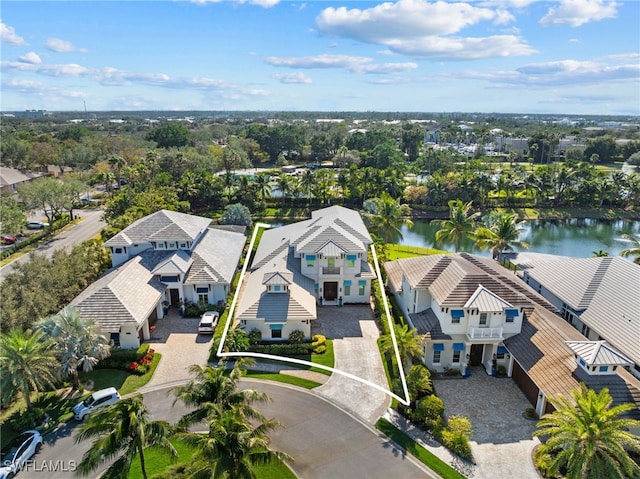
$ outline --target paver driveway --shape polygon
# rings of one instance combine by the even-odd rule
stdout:
[[[335,369],[341,370],[387,389],[388,385],[376,341],[380,335],[370,305],[355,305],[339,307],[318,307],[318,319],[313,323],[312,334],[320,333],[334,340]],[[390,396],[362,382],[334,373],[326,383],[314,390],[318,394],[338,404],[372,424],[383,414],[390,404]]]

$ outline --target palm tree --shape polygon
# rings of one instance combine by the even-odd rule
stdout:
[[[109,340],[101,332],[100,328],[93,319],[82,317],[77,309],[72,307],[65,307],[60,313],[41,319],[37,324],[37,328],[43,331],[54,342],[54,347],[60,358],[62,376],[72,378],[74,388],[79,387],[78,370],[80,369],[85,372],[90,372],[99,361],[109,356],[111,351]]]
[[[518,221],[518,215],[514,213],[506,213],[492,218],[490,226],[478,228],[475,233],[476,241],[476,245],[482,248],[489,248],[492,253],[492,258],[502,260],[502,254],[506,251],[512,251],[514,247],[523,248],[529,248],[528,243],[518,240],[524,229],[524,221]]]
[[[226,410],[236,406],[247,418],[262,420],[263,416],[250,405],[254,402],[264,402],[268,400],[267,394],[250,389],[236,390],[243,373],[243,367],[247,364],[247,360],[237,360],[230,372],[224,367],[216,368],[209,366],[192,365],[189,369],[190,373],[194,374],[195,378],[185,385],[176,387],[173,391],[176,396],[174,403],[180,400],[187,406],[194,409],[181,418],[178,425],[184,428],[202,421],[215,411],[214,406],[216,406],[221,410]]]
[[[455,252],[459,251],[462,241],[466,238],[473,238],[475,229],[474,224],[476,220],[480,215],[480,212],[471,213],[472,202],[463,203],[461,200],[452,200],[448,202],[450,210],[449,220],[436,220],[441,228],[435,235],[435,241],[438,243],[444,240],[454,243]]]
[[[87,450],[78,466],[78,472],[86,476],[105,462],[110,460],[119,455],[118,459],[107,469],[102,477],[114,479],[126,479],[132,464],[133,459],[137,455],[140,461],[143,478],[147,479],[144,450],[151,446],[158,447],[175,457],[177,453],[169,440],[170,430],[169,424],[164,421],[149,421],[149,412],[142,400],[142,396],[138,395],[124,399],[107,408],[100,410],[89,416],[87,422],[81,425],[75,438],[76,442],[96,438],[89,450]]]
[[[625,233],[620,236],[632,242],[632,246],[621,251],[620,254],[622,257],[634,256],[634,263],[640,264],[640,238],[637,238],[630,234]]]
[[[594,251],[592,253],[594,258],[595,257],[608,257],[609,255],[609,253],[608,252],[601,249],[600,250]]]
[[[299,184],[307,199],[307,206],[310,207],[314,189],[316,187],[317,179],[315,174],[311,169],[307,169],[299,180]]]
[[[608,478],[617,478],[640,477],[640,466],[630,457],[630,453],[640,454],[640,438],[628,430],[640,427],[640,421],[621,417],[622,414],[635,408],[635,404],[622,404],[611,408],[613,399],[605,387],[598,394],[581,383],[581,389],[572,391],[573,402],[561,395],[556,399],[549,399],[557,410],[550,414],[545,414],[538,423],[534,436],[549,436],[548,440],[537,449],[535,457],[548,461],[548,474],[553,475],[562,471],[567,479]]]
[[[282,174],[277,177],[276,182],[277,187],[282,195],[282,205],[284,205],[286,198],[287,194],[289,194],[291,190],[291,177],[285,174]]]
[[[127,162],[122,156],[114,155],[109,158],[108,162],[111,167],[115,170],[116,179],[119,186],[121,182],[121,172],[124,167],[127,166]]]
[[[394,331],[399,354],[405,371],[409,371],[412,365],[414,359],[420,360],[424,355],[424,351],[421,344],[421,338],[416,328],[410,329],[407,323],[401,326],[396,324],[394,327]],[[391,335],[384,335],[381,340],[381,348],[384,354],[393,355],[395,351]]]
[[[279,461],[293,461],[292,457],[285,453],[269,449],[270,439],[267,432],[282,424],[275,420],[264,420],[251,422],[235,407],[231,409],[217,411],[209,421],[209,429],[208,434],[191,433],[183,433],[176,436],[181,440],[196,449],[191,464],[187,466],[189,477],[200,479],[252,479],[256,477],[253,468],[258,465],[273,464]]]
[[[398,201],[393,198],[387,193],[383,192],[379,198],[374,198],[365,202],[365,209],[369,211],[365,213],[365,220],[367,220],[373,232],[377,234],[384,242],[389,243],[395,242],[398,238],[402,239],[401,228],[404,224],[410,227],[413,225],[412,221],[405,217],[411,212],[409,206],[405,204],[400,205]]]
[[[16,328],[5,334],[0,335],[0,367],[2,404],[6,403],[20,391],[25,400],[28,410],[31,406],[30,394],[54,386],[57,379],[56,372],[58,365],[53,350],[53,343],[46,338],[44,332],[40,331],[23,330]]]
[[[257,174],[253,180],[256,188],[257,196],[260,200],[265,201],[271,196],[271,186],[269,182],[269,176],[265,174]]]

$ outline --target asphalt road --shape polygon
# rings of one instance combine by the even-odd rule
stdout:
[[[406,479],[419,478],[436,479],[437,475],[427,470],[408,456],[378,432],[312,392],[284,385],[261,381],[243,380],[242,387],[254,388],[267,393],[273,401],[258,407],[266,416],[276,418],[286,426],[271,433],[272,447],[290,454],[296,459],[293,468],[299,477],[306,479],[386,479],[393,477]],[[17,478],[46,477],[52,479],[69,479],[74,477],[74,465],[79,463],[83,454],[89,446],[87,442],[76,444],[73,437],[73,430],[77,424],[74,422],[45,438],[45,443],[30,465],[30,469],[20,473]],[[145,401],[152,412],[152,418],[175,422],[186,410],[180,402],[172,408],[173,396],[165,387],[144,394]],[[97,477],[101,471],[97,471],[92,477]]]
[[[99,209],[84,209],[82,210],[74,210],[74,214],[82,218],[80,222],[63,232],[56,235],[50,240],[44,244],[38,247],[35,251],[40,254],[44,254],[49,257],[56,251],[63,249],[70,251],[72,247],[96,235],[107,225],[102,219],[103,210]],[[0,268],[0,281],[14,270],[14,265],[29,261],[29,255],[22,255],[12,262]]]

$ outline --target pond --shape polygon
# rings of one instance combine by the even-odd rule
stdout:
[[[521,251],[578,257],[593,257],[595,251],[603,250],[612,256],[619,255],[620,251],[630,247],[630,242],[621,237],[622,233],[640,235],[640,221],[626,220],[569,219],[565,220],[538,220],[524,222],[525,230],[519,240],[529,243],[529,248]],[[435,234],[440,228],[435,222],[415,221],[413,228],[402,227],[401,231],[404,238],[398,243],[412,246],[434,248],[434,240]],[[477,249],[472,240],[468,240],[462,245],[461,250],[485,256],[491,256],[490,251]],[[453,251],[453,246],[444,243],[439,248]]]

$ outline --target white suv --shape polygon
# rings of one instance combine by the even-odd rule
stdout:
[[[92,394],[73,408],[75,419],[80,421],[84,420],[87,415],[100,407],[110,406],[122,398],[115,388],[112,387],[97,391]]]
[[[206,311],[201,317],[198,328],[198,333],[209,334],[213,334],[218,322],[219,317],[219,313],[216,311]]]

